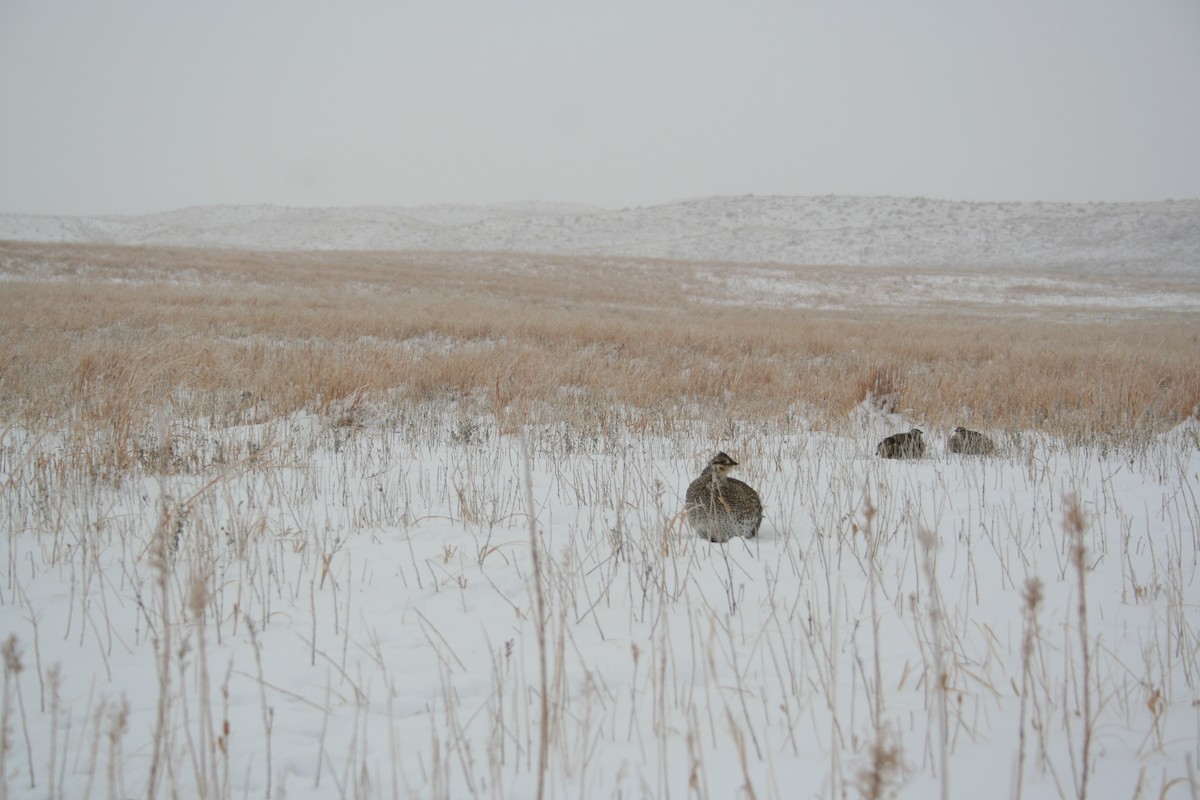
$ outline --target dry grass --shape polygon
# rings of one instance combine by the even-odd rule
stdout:
[[[836,426],[869,391],[927,427],[972,424],[987,429],[1036,429],[1083,439],[1126,438],[1175,424],[1200,405],[1200,318],[1151,312],[1102,318],[1072,314],[984,313],[963,305],[888,307],[864,297],[863,306],[837,310],[752,306],[720,293],[746,267],[646,260],[486,254],[380,253],[294,253],[0,243],[0,415],[25,422],[90,418],[103,422],[128,458],[138,457],[133,441],[167,408],[176,417],[236,421],[266,418],[303,409],[334,415],[349,425],[363,405],[448,399],[502,413],[507,409],[548,410],[558,417],[599,421],[613,413],[661,432],[697,409],[728,419],[780,419],[799,412],[817,426]],[[832,281],[840,274],[865,283],[869,271],[779,268],[800,277]]]

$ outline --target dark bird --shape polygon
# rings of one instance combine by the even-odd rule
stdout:
[[[890,459],[913,458],[923,458],[925,447],[921,429],[913,428],[910,432],[891,435],[881,441],[877,447],[877,455]]]

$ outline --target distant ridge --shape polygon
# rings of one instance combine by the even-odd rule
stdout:
[[[250,249],[496,251],[790,264],[988,268],[1082,268],[1105,272],[1133,269],[1141,273],[1200,274],[1200,199],[1143,203],[973,203],[919,198],[740,196],[703,198],[645,207],[610,210],[574,204],[520,203],[486,206],[456,205],[306,209],[274,206],[223,206],[197,207],[141,216],[66,217],[0,214],[0,239],[23,241],[246,248]]]

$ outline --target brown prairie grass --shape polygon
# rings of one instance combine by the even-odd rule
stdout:
[[[1043,430],[1076,438],[1127,437],[1175,425],[1200,405],[1200,318],[1167,312],[1101,317],[1040,312],[986,313],[950,303],[920,308],[867,305],[828,309],[756,304],[720,293],[743,267],[653,260],[467,253],[281,252],[0,243],[0,416],[7,422],[94,419],[109,427],[115,440],[133,436],[168,406],[173,415],[241,420],[249,407],[274,416],[304,410],[342,415],[368,401],[377,404],[452,400],[502,414],[510,403],[561,415],[629,413],[672,420],[696,412],[740,419],[780,419],[800,413],[817,426],[836,426],[869,394],[926,426]],[[836,271],[815,267],[809,275],[836,281]],[[844,272],[862,283],[870,280],[869,270]],[[702,279],[716,270],[723,276],[719,284]]]

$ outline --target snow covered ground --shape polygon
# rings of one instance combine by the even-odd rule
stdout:
[[[478,206],[381,207],[308,209],[265,206],[201,207],[135,217],[59,217],[0,214],[0,239],[39,241],[299,249],[498,251],[788,264],[1019,269],[1080,269],[1092,272],[1200,276],[1200,200],[1113,204],[973,203],[907,198],[742,196],[705,198],[647,207],[609,210],[577,205],[539,203]]]
[[[443,406],[362,414],[355,428],[306,415],[221,429],[165,416],[156,440],[146,440],[142,468],[121,477],[92,472],[86,453],[103,442],[36,436],[10,426],[0,438],[0,505],[4,534],[0,627],[5,645],[3,795],[9,797],[534,797],[544,756],[547,797],[864,797],[874,765],[890,797],[951,798],[1075,798],[1086,765],[1089,797],[1186,797],[1200,758],[1200,607],[1196,604],[1200,521],[1200,433],[1194,421],[1127,452],[1077,448],[1029,434],[1000,436],[1002,454],[986,458],[949,455],[937,430],[929,457],[913,462],[881,461],[873,456],[875,441],[909,422],[859,411],[840,434],[787,426],[700,421],[666,435],[629,421],[589,428],[533,424],[526,438]],[[717,447],[734,455],[768,507],[760,539],[715,545],[695,539],[680,518],[683,488]],[[540,553],[544,610],[539,611],[530,524]],[[1082,512],[1082,540],[1071,535],[1072,497]],[[1032,579],[1041,581],[1041,603],[1027,604]]]

